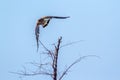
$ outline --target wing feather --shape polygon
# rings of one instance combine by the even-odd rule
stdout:
[[[70,18],[69,16],[65,17],[57,16],[46,16],[42,18],[46,19],[51,18],[63,19]]]
[[[51,18],[63,19],[69,18],[69,16],[65,17],[55,16],[51,16]]]

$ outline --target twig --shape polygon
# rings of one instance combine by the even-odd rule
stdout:
[[[65,44],[60,47],[60,48],[68,46],[79,42],[83,41],[85,40],[78,40],[80,41],[76,41]]]
[[[46,48],[44,44],[39,40],[39,41],[43,47],[48,53],[46,54],[49,54],[51,57],[53,61],[54,54],[53,56],[53,53],[47,48]]]
[[[93,55],[86,55],[88,56],[83,56],[74,61],[71,65],[69,65],[67,69],[63,72],[59,79],[60,80],[64,77],[70,68],[72,68],[72,66],[79,62],[83,59],[89,57],[94,57],[101,58],[99,56]]]

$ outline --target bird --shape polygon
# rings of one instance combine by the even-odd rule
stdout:
[[[37,50],[38,52],[39,44],[39,34],[40,34],[39,30],[40,24],[44,29],[47,25],[48,27],[48,25],[50,21],[50,20],[54,18],[55,19],[64,19],[69,18],[69,16],[65,17],[55,16],[45,16],[39,19],[38,20],[36,24],[35,31],[36,40],[37,44]]]

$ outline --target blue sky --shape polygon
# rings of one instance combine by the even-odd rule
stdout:
[[[70,63],[80,56],[89,55],[97,55],[101,57],[101,59],[93,58],[89,58],[85,59],[71,69],[69,73],[65,78],[64,76],[64,80],[80,80],[78,79],[85,80],[120,80],[120,75],[119,77],[120,71],[120,22],[119,24],[120,18],[120,1],[118,0],[57,0],[59,1],[53,0],[1,0],[0,3],[0,37],[1,35],[0,42],[0,55],[1,53],[0,60],[1,65],[0,68],[0,80],[20,80],[19,76],[18,75],[10,74],[9,71],[17,71],[21,70],[23,65],[26,65],[27,62],[35,61],[39,60],[39,53],[36,52],[36,42],[34,33],[34,29],[37,21],[40,17],[48,15],[65,16],[70,16],[70,18],[69,19],[61,20],[57,20],[53,19],[49,25],[44,29],[41,28],[40,33],[40,39],[47,47],[51,48],[52,46],[51,44],[56,42],[58,37],[61,36],[63,37],[62,41],[62,45],[63,44],[75,41],[84,40],[77,44],[62,48],[60,51],[60,68],[63,69],[66,67],[62,66],[64,64],[68,66]],[[21,79],[24,80],[37,80],[41,79],[42,80],[47,78],[45,77],[40,76],[36,76],[32,77],[25,77]],[[27,65],[27,67],[33,67],[28,65]],[[40,49],[42,50],[42,48],[40,45]]]

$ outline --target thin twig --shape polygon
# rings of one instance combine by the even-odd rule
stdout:
[[[72,66],[79,62],[83,59],[89,57],[94,57],[101,58],[99,56],[93,55],[86,55],[88,56],[83,56],[74,61],[71,65],[69,65],[67,69],[63,72],[59,79],[60,80],[64,77],[70,68],[72,68]]]
[[[53,56],[53,53],[47,48],[46,48],[44,44],[39,40],[39,41],[43,47],[48,53],[46,54],[49,54],[51,57],[53,61],[54,54]]]
[[[35,72],[33,73],[29,73],[23,72],[25,73],[20,72],[22,73],[18,72],[9,72],[11,73],[21,75],[26,76],[30,76],[41,75],[39,74],[44,75],[48,75],[52,76],[53,74],[46,72],[37,72],[39,73]]]
[[[76,41],[65,44],[60,47],[60,48],[65,47],[70,45],[75,44],[79,42],[80,42],[85,40],[78,40],[80,41]]]

